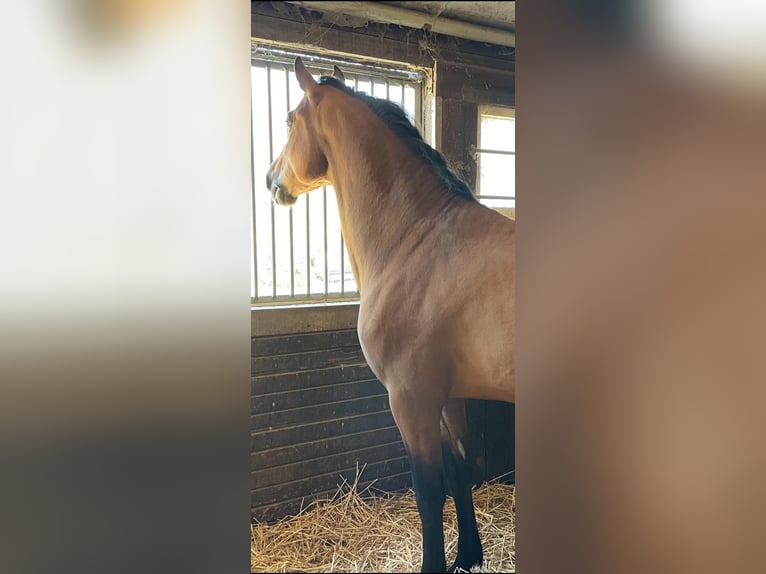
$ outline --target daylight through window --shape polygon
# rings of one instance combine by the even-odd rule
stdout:
[[[481,106],[479,112],[478,148],[476,150],[476,158],[478,170],[477,187],[477,195],[482,203],[515,219],[515,109],[495,106]]]
[[[295,55],[302,55],[307,66],[317,77],[321,74],[331,75],[333,64],[338,64],[343,70],[347,85],[375,97],[385,98],[401,105],[422,132],[422,93],[423,77],[416,72],[369,66],[280,50],[254,47],[252,61],[252,122],[253,166],[251,303],[256,304],[341,300],[358,298],[357,289],[343,242],[334,191],[331,186],[301,195],[293,208],[275,206],[265,184],[265,176],[271,162],[281,151],[287,140],[286,114],[298,105],[303,95],[293,71]]]

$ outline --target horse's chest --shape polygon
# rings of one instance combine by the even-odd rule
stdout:
[[[360,309],[360,315],[358,327],[358,332],[361,349],[370,368],[378,379],[384,382],[386,378],[386,365],[390,366],[391,362],[390,351],[390,344],[387,345],[385,327],[378,318],[369,316],[364,316]]]
[[[407,379],[419,373],[424,375],[428,364],[436,364],[432,355],[437,335],[429,334],[430,328],[427,321],[423,320],[420,313],[413,310],[407,311],[407,307],[400,302],[396,308],[388,307],[386,311],[378,312],[374,309],[368,310],[361,306],[358,329],[361,347],[369,366],[378,379],[387,387],[402,379]]]
[[[374,313],[361,307],[358,330],[361,347],[368,364],[378,379],[385,384],[393,365],[398,359],[398,348],[392,332],[397,329],[382,313]]]
[[[365,335],[364,330],[360,324],[358,331],[360,344],[364,357],[373,373],[378,379],[382,381],[384,377],[382,369],[382,364],[381,357],[374,340],[373,340],[371,345],[369,335]]]

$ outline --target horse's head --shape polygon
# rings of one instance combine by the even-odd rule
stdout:
[[[327,178],[328,161],[322,149],[317,108],[326,87],[318,84],[304,66],[300,57],[295,61],[295,72],[299,86],[304,91],[304,96],[297,108],[288,113],[287,122],[289,129],[288,140],[283,150],[270,166],[266,178],[267,187],[271,191],[273,200],[278,204],[290,206],[296,202],[299,195],[330,183]],[[333,75],[343,83],[343,74],[336,66]]]

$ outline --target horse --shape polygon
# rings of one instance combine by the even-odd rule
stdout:
[[[347,88],[342,71],[336,65],[333,74],[315,80],[298,57],[294,69],[303,97],[299,105],[287,114],[288,141],[267,172],[266,183],[275,204],[292,206],[302,194],[328,184],[335,188],[343,237],[360,296],[357,330],[361,347],[370,368],[387,390],[390,407],[408,456],[422,531],[422,572],[446,572],[443,526],[443,509],[448,489],[455,501],[458,523],[458,552],[450,571],[483,564],[483,553],[472,500],[472,471],[467,445],[466,398],[515,402],[514,322],[515,268],[515,221],[479,203],[469,188],[448,166],[443,156],[428,145],[398,105]]]

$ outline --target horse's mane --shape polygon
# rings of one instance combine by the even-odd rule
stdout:
[[[404,110],[398,105],[387,100],[372,97],[364,93],[358,92],[331,76],[321,76],[317,83],[321,85],[330,85],[362,101],[394,132],[413,154],[431,168],[433,172],[443,183],[448,190],[470,201],[477,201],[469,186],[448,166],[443,155],[425,142],[417,128],[411,123]]]

